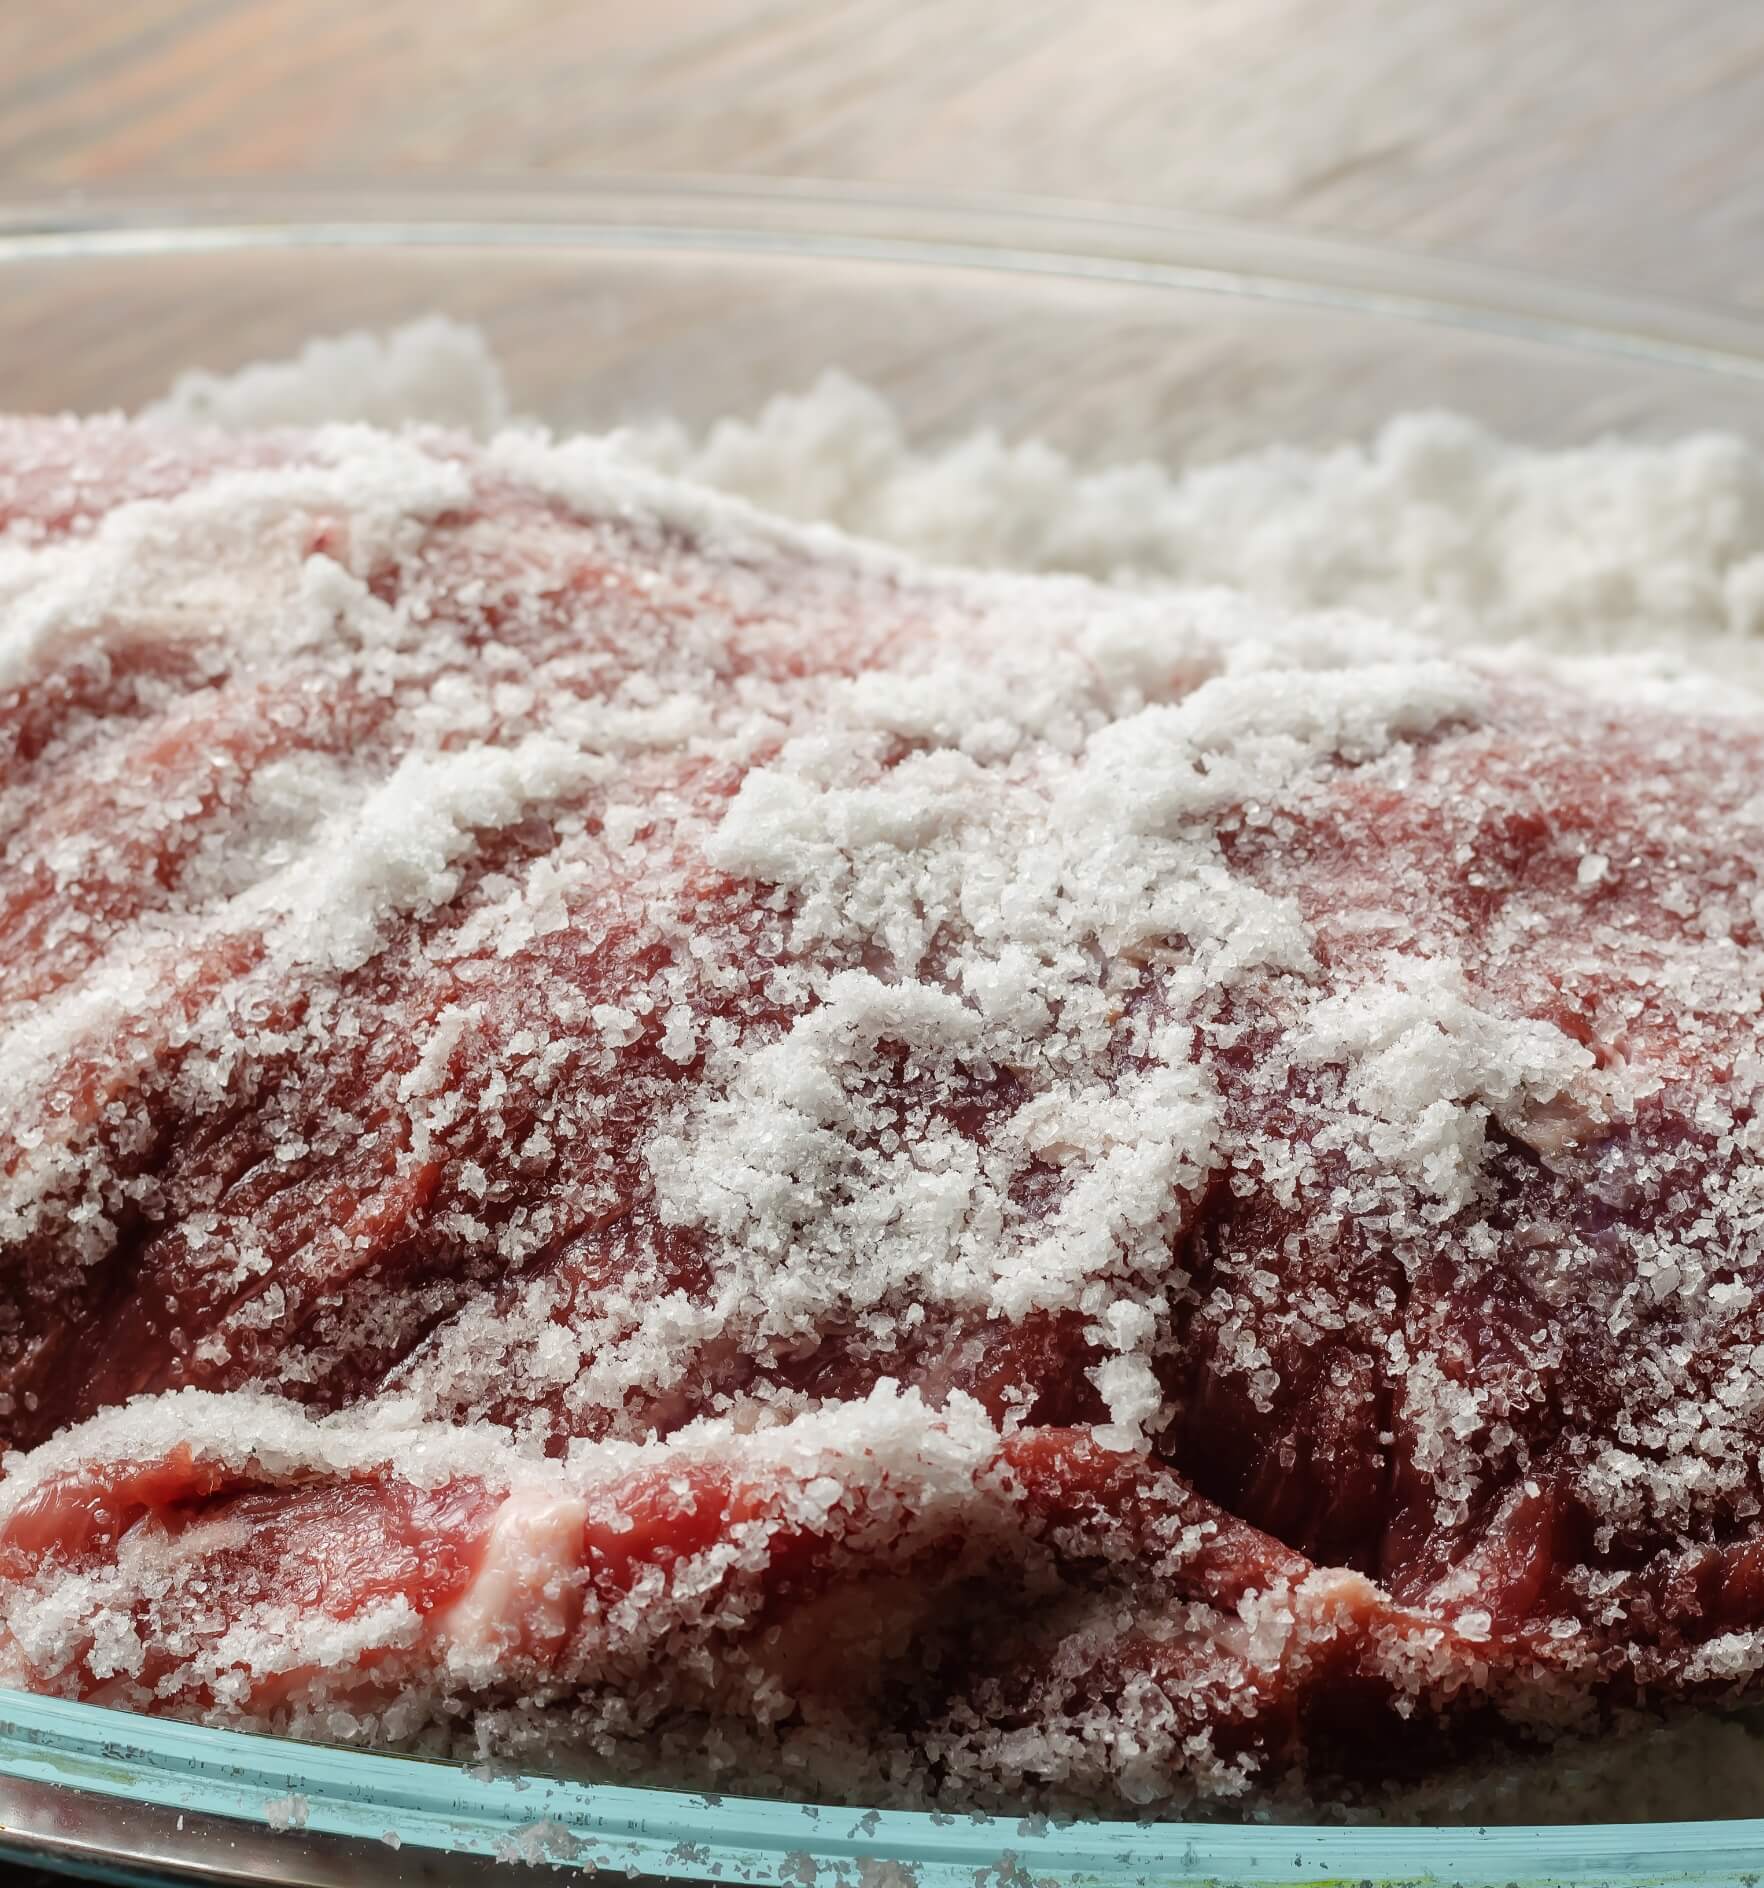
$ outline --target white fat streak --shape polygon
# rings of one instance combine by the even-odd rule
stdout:
[[[654,1641],[716,1590],[721,1573],[765,1561],[765,1537],[779,1524],[841,1534],[852,1547],[870,1538],[885,1557],[907,1550],[913,1537],[1002,1509],[1009,1497],[990,1474],[1000,1438],[978,1406],[959,1396],[934,1413],[916,1392],[884,1381],[870,1395],[755,1435],[709,1420],[651,1445],[577,1444],[565,1464],[521,1455],[495,1430],[401,1423],[384,1409],[316,1421],[292,1404],[248,1393],[183,1392],[142,1399],[89,1420],[30,1453],[9,1455],[0,1487],[0,1527],[46,1486],[87,1470],[112,1474],[119,1464],[152,1465],[176,1449],[232,1469],[258,1487],[386,1472],[423,1487],[474,1477],[503,1496],[490,1520],[484,1556],[466,1591],[430,1620],[398,1595],[340,1616],[273,1597],[214,1609],[205,1558],[241,1544],[233,1521],[201,1522],[170,1541],[152,1527],[130,1530],[111,1565],[49,1581],[0,1582],[0,1680],[39,1685],[79,1660],[101,1681],[139,1672],[145,1653],[137,1622],[176,1619],[184,1680],[208,1677],[222,1703],[263,1707],[262,1680],[315,1667],[329,1696],[348,1696],[349,1672],[368,1652],[411,1651],[426,1682],[436,1674],[451,1688],[490,1687],[549,1664],[572,1631],[582,1604],[585,1527],[620,1529],[634,1476],[661,1478],[710,1462],[760,1498],[756,1516],[651,1580],[589,1623],[605,1643]],[[868,1508],[854,1535],[854,1497]]]
[[[511,1653],[542,1654],[559,1644],[570,1626],[574,1576],[579,1572],[587,1502],[580,1496],[524,1487],[512,1491],[493,1516],[482,1560],[468,1587],[434,1624],[439,1653],[451,1677],[483,1687],[494,1682],[500,1665]]]

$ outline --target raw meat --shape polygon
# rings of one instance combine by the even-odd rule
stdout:
[[[1455,660],[1363,618],[1285,616],[1220,591],[1129,596],[1075,581],[940,574],[620,466],[594,443],[325,429],[232,438],[118,421],[0,424],[0,1437],[0,1679],[122,1706],[350,1739],[573,1749],[856,1800],[1117,1807],[1416,1772],[1489,1742],[1586,1727],[1618,1708],[1752,1697],[1764,1662],[1764,1353],[1758,1180],[1764,729],[1617,668]]]

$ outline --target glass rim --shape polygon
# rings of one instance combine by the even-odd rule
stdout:
[[[1624,1824],[1387,1827],[1079,1820],[875,1810],[586,1782],[287,1740],[0,1689],[0,1780],[0,1831],[0,1846],[46,1857],[183,1870],[195,1878],[334,1884],[360,1881],[365,1858],[388,1867],[394,1848],[419,1850],[425,1863],[521,1859],[591,1866],[642,1881],[857,1884],[863,1864],[899,1863],[920,1888],[1044,1882],[1118,1888],[1230,1882],[1291,1886],[1341,1880],[1380,1884],[1439,1878],[1461,1884],[1717,1882],[1757,1870],[1764,1857],[1764,1819]],[[69,1825],[66,1791],[106,1805]]]
[[[556,181],[248,182],[73,190],[40,198],[0,193],[0,268],[67,260],[312,250],[551,249],[890,264],[1177,290],[1453,327],[1541,345],[1753,381],[1764,380],[1764,319],[1584,285],[1522,270],[1249,222],[1140,207],[1006,195],[911,195],[855,184],[751,178],[609,176]]]

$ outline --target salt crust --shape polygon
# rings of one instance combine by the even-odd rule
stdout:
[[[628,461],[748,500],[767,514],[840,529],[942,565],[1087,575],[1125,586],[1218,584],[1288,608],[1351,607],[1463,645],[1534,640],[1565,656],[1628,654],[1651,673],[1764,681],[1764,461],[1743,440],[1710,432],[1661,444],[1609,439],[1568,451],[1527,449],[1447,411],[1397,417],[1370,440],[1324,449],[1280,445],[1183,472],[1149,462],[1089,466],[1038,440],[1014,441],[986,429],[930,449],[912,442],[900,414],[879,392],[836,370],[747,417],[729,416],[698,436],[671,420],[624,428],[608,442]],[[501,373],[480,334],[434,318],[382,335],[315,342],[298,357],[229,375],[188,375],[148,415],[242,429],[354,419],[381,425],[421,422],[493,432],[510,411]]]
[[[605,876],[666,886],[690,856],[751,887],[779,1026],[756,1028],[723,1000],[741,981],[716,940],[629,986],[515,1050],[500,1020],[469,1000],[443,1008],[395,1081],[419,1158],[451,1132],[456,1059],[482,1053],[565,1085],[648,1042],[694,1081],[658,1102],[642,1165],[661,1221],[714,1254],[706,1290],[608,1297],[599,1325],[561,1336],[546,1289],[470,1303],[377,1403],[319,1422],[250,1389],[139,1400],[6,1463],[5,1509],[77,1463],[155,1458],[179,1442],[275,1480],[390,1466],[418,1487],[476,1477],[529,1516],[639,1468],[723,1457],[938,1499],[969,1503],[999,1431],[959,1395],[932,1421],[912,1392],[696,1420],[660,1441],[618,1427],[625,1398],[727,1341],[785,1350],[838,1311],[886,1351],[915,1307],[980,1318],[1075,1311],[1098,1348],[1105,1447],[1142,1451],[1161,1418],[1154,1364],[1169,1305],[1169,1248],[1201,1186],[1240,1156],[1193,1017],[1246,980],[1295,1018],[1270,1087],[1298,1069],[1341,1073],[1317,1107],[1369,1174],[1392,1178],[1436,1221],[1473,1205],[1492,1127],[1553,1155],[1634,1103],[1620,1076],[1551,1024],[1491,1007],[1444,948],[1366,955],[1351,986],[1314,1001],[1318,941],[1295,903],[1232,872],[1215,826],[1225,808],[1280,804],[1327,762],[1402,765],[1412,741],[1481,723],[1536,662],[1458,659],[1355,614],[1293,616],[1196,578],[1288,603],[1372,606],[1449,631],[1471,617],[1493,634],[1661,642],[1758,628],[1764,488],[1748,459],[1723,442],[1526,456],[1443,419],[1399,423],[1366,453],[1278,454],[1174,482],[1146,468],[1082,478],[1051,454],[984,441],[921,460],[863,390],[839,381],[697,446],[669,428],[599,443],[503,432],[476,458],[448,437],[326,425],[269,463],[112,508],[72,539],[0,539],[0,687],[144,637],[180,642],[217,676],[301,662],[385,706],[365,744],[312,742],[250,769],[218,807],[117,792],[143,833],[199,836],[169,898],[116,924],[79,899],[106,871],[72,824],[42,821],[40,863],[73,902],[58,993],[1,1013],[0,1105],[21,1153],[0,1199],[0,1232],[98,1261],[129,1182],[112,1146],[74,1121],[42,1122],[39,1097],[83,1044],[121,1040],[143,1084],[169,1041],[193,1050],[178,1078],[188,1108],[266,1050],[297,1054],[344,1016],[341,981],[401,950],[415,920],[431,960],[516,959],[573,922]],[[389,605],[368,581],[376,566],[415,559],[431,526],[509,495],[559,506],[644,567],[661,623],[647,647],[513,653],[486,682],[437,596],[411,584]],[[309,417],[309,397],[422,402],[458,373],[454,421],[488,430],[503,404],[471,342],[437,327],[387,346],[352,341],[232,385],[187,381],[156,416],[246,423]],[[1128,587],[954,574],[932,583],[905,559],[671,480],[677,470],[944,558],[1130,574]],[[548,1463],[543,1425],[486,1421],[487,1391],[515,1361],[609,1422]],[[183,963],[231,934],[263,941],[242,985],[156,1026]],[[1416,1409],[1434,1395],[1440,1502],[1462,1505],[1478,1468],[1457,1447],[1484,1419],[1417,1363]],[[779,597],[830,627],[861,599],[880,640],[798,678]],[[1597,1472],[1611,1519],[1697,1497],[1640,1456],[1612,1450]],[[473,875],[487,836],[547,817],[565,843],[512,874]],[[938,1107],[1002,1071],[1018,1098],[979,1141]],[[313,997],[311,1020],[271,1045],[238,1028],[290,980]],[[682,753],[739,777],[732,797],[706,806],[671,771]],[[931,1102],[904,1124],[877,1067],[901,1053]],[[1685,699],[1643,667],[1595,679],[1643,708]],[[523,509],[541,548],[511,584],[537,606],[547,596],[545,517]],[[462,1203],[458,1231],[521,1263],[522,1228],[478,1226]],[[1046,1166],[1063,1177],[1054,1211],[1026,1210],[1019,1181]],[[595,1124],[558,1117],[533,1133],[592,1149]],[[1749,1640],[1704,1649],[1710,1671],[1752,1669]],[[0,830],[34,814],[30,786],[0,790]],[[137,1652],[112,1628],[92,1670],[124,1672]],[[1695,1257],[1663,1248],[1646,1262],[1676,1291]],[[1591,894],[1614,863],[1588,850],[1575,878]],[[356,1627],[391,1647],[410,1625],[390,1615]],[[463,1193],[484,1197],[495,1165],[465,1165]],[[485,1619],[458,1616],[466,1666]],[[808,558],[807,597],[774,587]],[[1616,526],[1567,516],[1570,492]],[[215,1257],[250,1277],[249,1251]]]
[[[486,436],[507,423],[511,411],[501,372],[479,329],[434,315],[382,334],[359,331],[339,336],[314,338],[290,359],[254,364],[230,375],[194,370],[180,376],[166,395],[143,408],[141,417],[155,423],[248,430],[282,426],[314,426],[346,419],[381,427],[397,427],[415,420]]]
[[[958,1395],[933,1418],[917,1391],[884,1382],[866,1398],[832,1405],[781,1426],[748,1433],[726,1419],[703,1418],[656,1441],[578,1440],[563,1461],[524,1452],[496,1427],[412,1422],[395,1401],[318,1419],[281,1397],[251,1392],[174,1391],[106,1411],[31,1451],[6,1454],[0,1513],[15,1513],[43,1488],[87,1463],[152,1463],[187,1445],[196,1460],[290,1484],[319,1476],[351,1477],[391,1468],[415,1488],[441,1488],[462,1477],[533,1500],[577,1492],[643,1472],[722,1460],[738,1441],[741,1467],[757,1472],[788,1471],[807,1485],[827,1460],[849,1458],[868,1482],[904,1478],[936,1497],[965,1495],[997,1449],[997,1431],[975,1403]]]
[[[1739,438],[1705,433],[1662,444],[1610,439],[1569,450],[1530,449],[1503,441],[1461,415],[1419,412],[1393,419],[1370,440],[1324,449],[1281,445],[1177,474],[1152,462],[1086,467],[1044,443],[979,432],[936,450],[914,446],[889,402],[851,377],[830,372],[808,391],[777,397],[752,419],[727,418],[698,438],[672,422],[629,429],[618,444],[631,457],[747,498],[780,515],[827,522],[938,561],[1022,570],[1071,571],[1138,586],[1220,584],[1289,608],[1354,607],[1462,645],[1531,639],[1566,655],[1629,652],[1655,671],[1713,670],[1756,687],[1764,677],[1764,460]]]

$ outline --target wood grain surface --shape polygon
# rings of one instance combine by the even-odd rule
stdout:
[[[0,7],[0,185],[17,192],[128,179],[275,174],[364,177],[620,171],[781,174],[1139,201],[1352,233],[1734,306],[1764,308],[1764,7],[1750,0],[1237,0],[460,0],[5,0]]]

